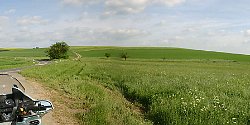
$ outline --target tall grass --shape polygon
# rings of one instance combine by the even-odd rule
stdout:
[[[91,58],[85,58],[80,61],[68,61],[57,64],[53,64],[45,67],[38,67],[33,69],[29,69],[21,72],[26,76],[38,79],[47,85],[75,98],[74,108],[79,109],[88,109],[77,113],[79,120],[86,124],[150,124],[149,120],[158,125],[184,125],[233,124],[246,125],[250,123],[250,114],[249,110],[250,106],[250,78],[249,63],[235,62],[194,61],[173,61],[169,62],[125,61]],[[140,113],[143,113],[144,118],[141,117]],[[137,104],[136,108],[131,104]],[[128,101],[123,98],[124,96]]]
[[[249,78],[248,64],[241,64],[225,62],[216,63],[212,62],[203,63],[191,62],[182,63],[170,62],[164,63],[120,62],[116,65],[112,63],[101,63],[99,62],[91,76],[104,82],[108,79],[112,79],[112,84],[118,87],[129,100],[139,102],[146,108],[146,117],[151,120],[156,124],[178,124],[182,125],[187,124],[231,124],[235,123],[243,125],[244,124],[248,124],[249,120],[249,89]]]
[[[141,113],[136,111],[139,109],[123,98],[123,97],[119,91],[114,90],[107,88],[100,83],[100,81],[92,78],[88,76],[88,73],[92,71],[90,63],[83,63],[79,61],[66,61],[61,63],[56,64],[52,64],[45,67],[37,67],[33,69],[29,69],[22,72],[23,75],[41,80],[45,84],[61,92],[61,93],[71,97],[74,101],[68,105],[72,110],[76,110],[75,115],[79,120],[81,124],[100,125],[100,124],[107,125],[115,125],[119,124],[129,125],[152,124],[141,117]]]

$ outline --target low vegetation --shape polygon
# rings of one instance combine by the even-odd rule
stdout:
[[[0,70],[5,69],[18,68],[28,66],[30,66],[34,64],[34,59],[45,59],[45,52],[44,54],[45,49],[13,49],[15,48],[9,49],[11,48],[7,49],[8,48],[4,49],[0,49]]]
[[[5,69],[17,68],[26,66],[33,65],[33,61],[29,59],[19,58],[10,58],[4,57],[6,58],[0,57],[0,70]]]
[[[249,110],[250,106],[250,71],[248,70],[250,67],[248,60],[249,56],[220,53],[198,51],[195,55],[195,51],[182,50],[186,52],[175,52],[178,53],[193,53],[197,58],[185,59],[192,56],[188,55],[186,57],[177,55],[177,58],[170,58],[173,54],[166,54],[166,61],[161,61],[162,54],[159,59],[145,59],[146,58],[150,58],[150,54],[144,53],[145,58],[143,59],[138,58],[133,60],[123,61],[113,58],[108,60],[101,58],[106,49],[96,48],[99,50],[93,50],[93,48],[74,48],[80,53],[86,52],[81,60],[75,61],[70,60],[52,64],[44,67],[37,67],[32,69],[28,69],[22,72],[23,75],[39,80],[46,85],[72,97],[73,101],[68,105],[74,109],[78,109],[76,116],[82,124],[132,124],[181,125],[235,124],[246,125],[250,124],[250,114]],[[93,51],[92,55],[97,55],[102,52],[100,58],[86,57],[86,53],[90,54]],[[108,51],[114,55],[119,54],[120,51],[112,50]],[[137,56],[130,52],[135,51],[126,49],[126,53],[129,51],[131,58]],[[204,55],[210,55],[212,59],[206,59],[208,56],[203,57],[198,55],[200,52]],[[141,51],[137,49],[139,53],[145,49],[143,47]]]
[[[92,67],[96,64],[92,65],[92,61],[86,63],[82,63],[79,61],[65,61],[63,62],[49,65],[45,67],[39,67],[32,69],[26,70],[21,73],[25,76],[31,77],[41,81],[45,84],[59,91],[65,95],[71,96],[74,101],[69,105],[72,110],[79,110],[76,113],[76,117],[79,118],[81,124],[104,124],[108,125],[127,124],[133,124],[137,125],[144,124],[151,124],[143,119],[140,112],[136,112],[140,110],[140,109],[130,103],[130,102],[123,98],[122,94],[114,88],[112,89],[105,87],[103,83],[97,79],[90,77],[89,74],[93,71]]]
[[[0,57],[14,58],[17,57],[22,58],[20,57],[29,58],[42,58],[46,57],[45,50],[46,50],[45,48],[35,49],[11,49],[5,48],[7,49],[0,49]]]
[[[121,53],[125,52],[129,55],[129,59],[138,60],[138,59],[155,60],[157,59],[161,61],[164,56],[165,60],[200,60],[211,61],[218,60],[237,61],[241,61],[250,62],[250,59],[248,55],[234,54],[218,52],[206,51],[177,48],[151,47],[100,47],[71,47],[71,49],[77,52],[83,56],[84,57],[92,57],[90,58],[97,57],[103,57],[104,52],[105,53],[109,53],[111,54],[113,59],[121,59]]]

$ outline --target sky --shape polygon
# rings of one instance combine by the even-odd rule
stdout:
[[[175,47],[196,49],[203,50],[219,51],[233,53],[250,54],[250,0],[157,0],[0,0],[0,47],[22,48],[47,47],[56,42],[61,41],[66,41],[69,45],[76,46],[144,46]]]

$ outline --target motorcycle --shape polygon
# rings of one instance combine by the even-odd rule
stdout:
[[[15,78],[7,74],[0,74],[0,125],[42,125],[41,120],[43,116],[53,109],[53,106],[51,102],[47,100],[35,100],[33,99],[29,96],[24,93],[25,89],[19,81]],[[6,84],[7,81],[12,83],[10,84]]]

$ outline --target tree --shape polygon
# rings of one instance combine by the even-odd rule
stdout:
[[[125,62],[128,57],[128,54],[125,52],[124,51],[121,55],[121,58],[124,58]]]
[[[64,59],[68,58],[68,54],[67,53],[69,49],[69,46],[63,41],[61,42],[57,42],[49,47],[49,48],[46,52],[48,57],[49,55],[50,59],[59,59],[64,58]]]
[[[110,53],[105,53],[105,57],[109,58],[111,55]]]
[[[164,62],[166,59],[166,57],[161,58],[163,59]]]

